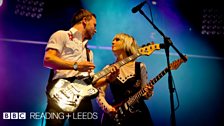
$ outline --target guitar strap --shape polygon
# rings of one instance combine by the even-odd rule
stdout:
[[[48,84],[52,81],[54,74],[54,70],[52,69],[50,69],[50,72],[48,80]]]
[[[130,85],[130,86],[127,90],[128,98],[131,94],[132,95],[136,92],[141,88],[141,84],[140,86],[141,82],[141,71],[140,66],[141,62],[135,62],[135,76],[136,82]]]
[[[136,82],[131,84],[127,90],[126,92],[128,97],[129,97],[139,90],[141,87],[140,88],[141,80],[141,71],[140,66],[141,62],[135,62],[135,76]]]
[[[141,80],[141,71],[140,66],[141,62],[135,62],[135,68],[136,80]]]
[[[90,61],[90,55],[89,57],[90,50],[87,46],[87,43],[85,46],[86,47],[86,51],[87,61]]]

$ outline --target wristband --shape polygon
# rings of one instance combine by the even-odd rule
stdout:
[[[75,61],[73,66],[74,70],[78,70],[78,66],[77,61],[76,63]]]

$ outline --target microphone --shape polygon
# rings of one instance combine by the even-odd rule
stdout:
[[[136,6],[132,8],[132,13],[136,13],[138,11],[143,7],[141,6],[145,6],[143,5],[147,2],[145,1]]]

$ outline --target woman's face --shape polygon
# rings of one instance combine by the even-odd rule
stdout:
[[[112,51],[117,54],[120,53],[124,52],[124,48],[123,47],[124,43],[123,40],[119,39],[121,38],[115,36],[112,42]]]

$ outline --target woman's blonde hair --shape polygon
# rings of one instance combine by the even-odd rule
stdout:
[[[118,38],[122,41],[124,42],[124,46],[123,47],[126,52],[127,56],[130,56],[137,53],[138,52],[138,48],[139,48],[136,41],[132,36],[125,33],[118,33],[120,34],[116,34],[114,38]]]

